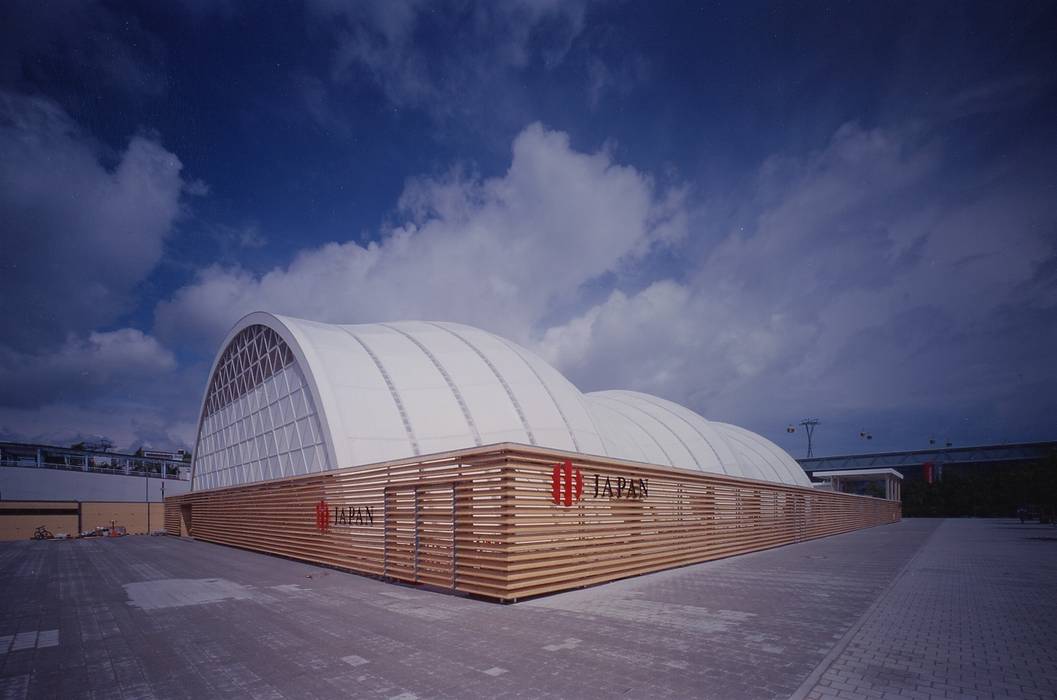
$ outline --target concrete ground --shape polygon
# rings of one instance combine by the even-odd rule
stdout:
[[[505,606],[387,583],[255,553],[167,537],[0,543],[0,698],[179,697],[559,698],[800,698],[1057,697],[1057,528],[1009,521],[909,520],[900,523]]]

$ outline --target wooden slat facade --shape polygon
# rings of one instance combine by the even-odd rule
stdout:
[[[508,601],[899,521],[901,505],[895,501],[640,464],[511,444],[503,444],[360,468],[339,470],[231,488],[194,492],[165,499],[167,532],[370,574]],[[580,499],[557,466],[568,460],[579,473]],[[572,494],[572,506],[560,504]]]

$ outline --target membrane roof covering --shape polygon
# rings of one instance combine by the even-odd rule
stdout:
[[[351,325],[327,324],[257,312],[240,320],[222,346],[205,396],[195,460],[195,488],[211,488],[504,442],[511,442],[808,487],[810,481],[796,462],[781,448],[755,433],[721,422],[710,421],[687,408],[658,397],[631,391],[581,392],[558,371],[529,350],[489,332],[457,323],[413,321]]]

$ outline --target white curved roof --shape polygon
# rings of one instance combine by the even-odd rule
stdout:
[[[611,391],[583,394],[553,367],[526,349],[486,331],[460,324],[416,321],[338,326],[257,312],[244,318],[233,328],[218,354],[204,401],[195,460],[195,488],[208,488],[504,442],[510,442],[806,486],[808,477],[788,454],[764,438],[734,426],[712,422],[673,402],[637,392]],[[238,369],[255,361],[232,362],[232,351],[259,342],[263,349],[267,338],[290,349],[261,350],[263,369]],[[221,397],[222,364],[247,373],[246,381],[229,381],[230,390]],[[267,357],[288,357],[274,363]]]
[[[762,436],[732,425],[707,420],[691,410],[676,403],[644,393],[622,390],[591,392],[585,396],[600,426],[610,454],[619,453],[628,459],[748,478],[794,484],[807,485],[809,481],[799,464],[782,449]]]

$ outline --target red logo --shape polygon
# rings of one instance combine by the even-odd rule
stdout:
[[[555,465],[552,469],[552,500],[554,504],[569,506],[581,500],[583,495],[583,476],[581,470],[573,468],[571,461],[567,460],[562,464]]]
[[[325,500],[321,500],[315,505],[316,527],[320,532],[325,533],[329,530],[330,524],[330,513]]]

